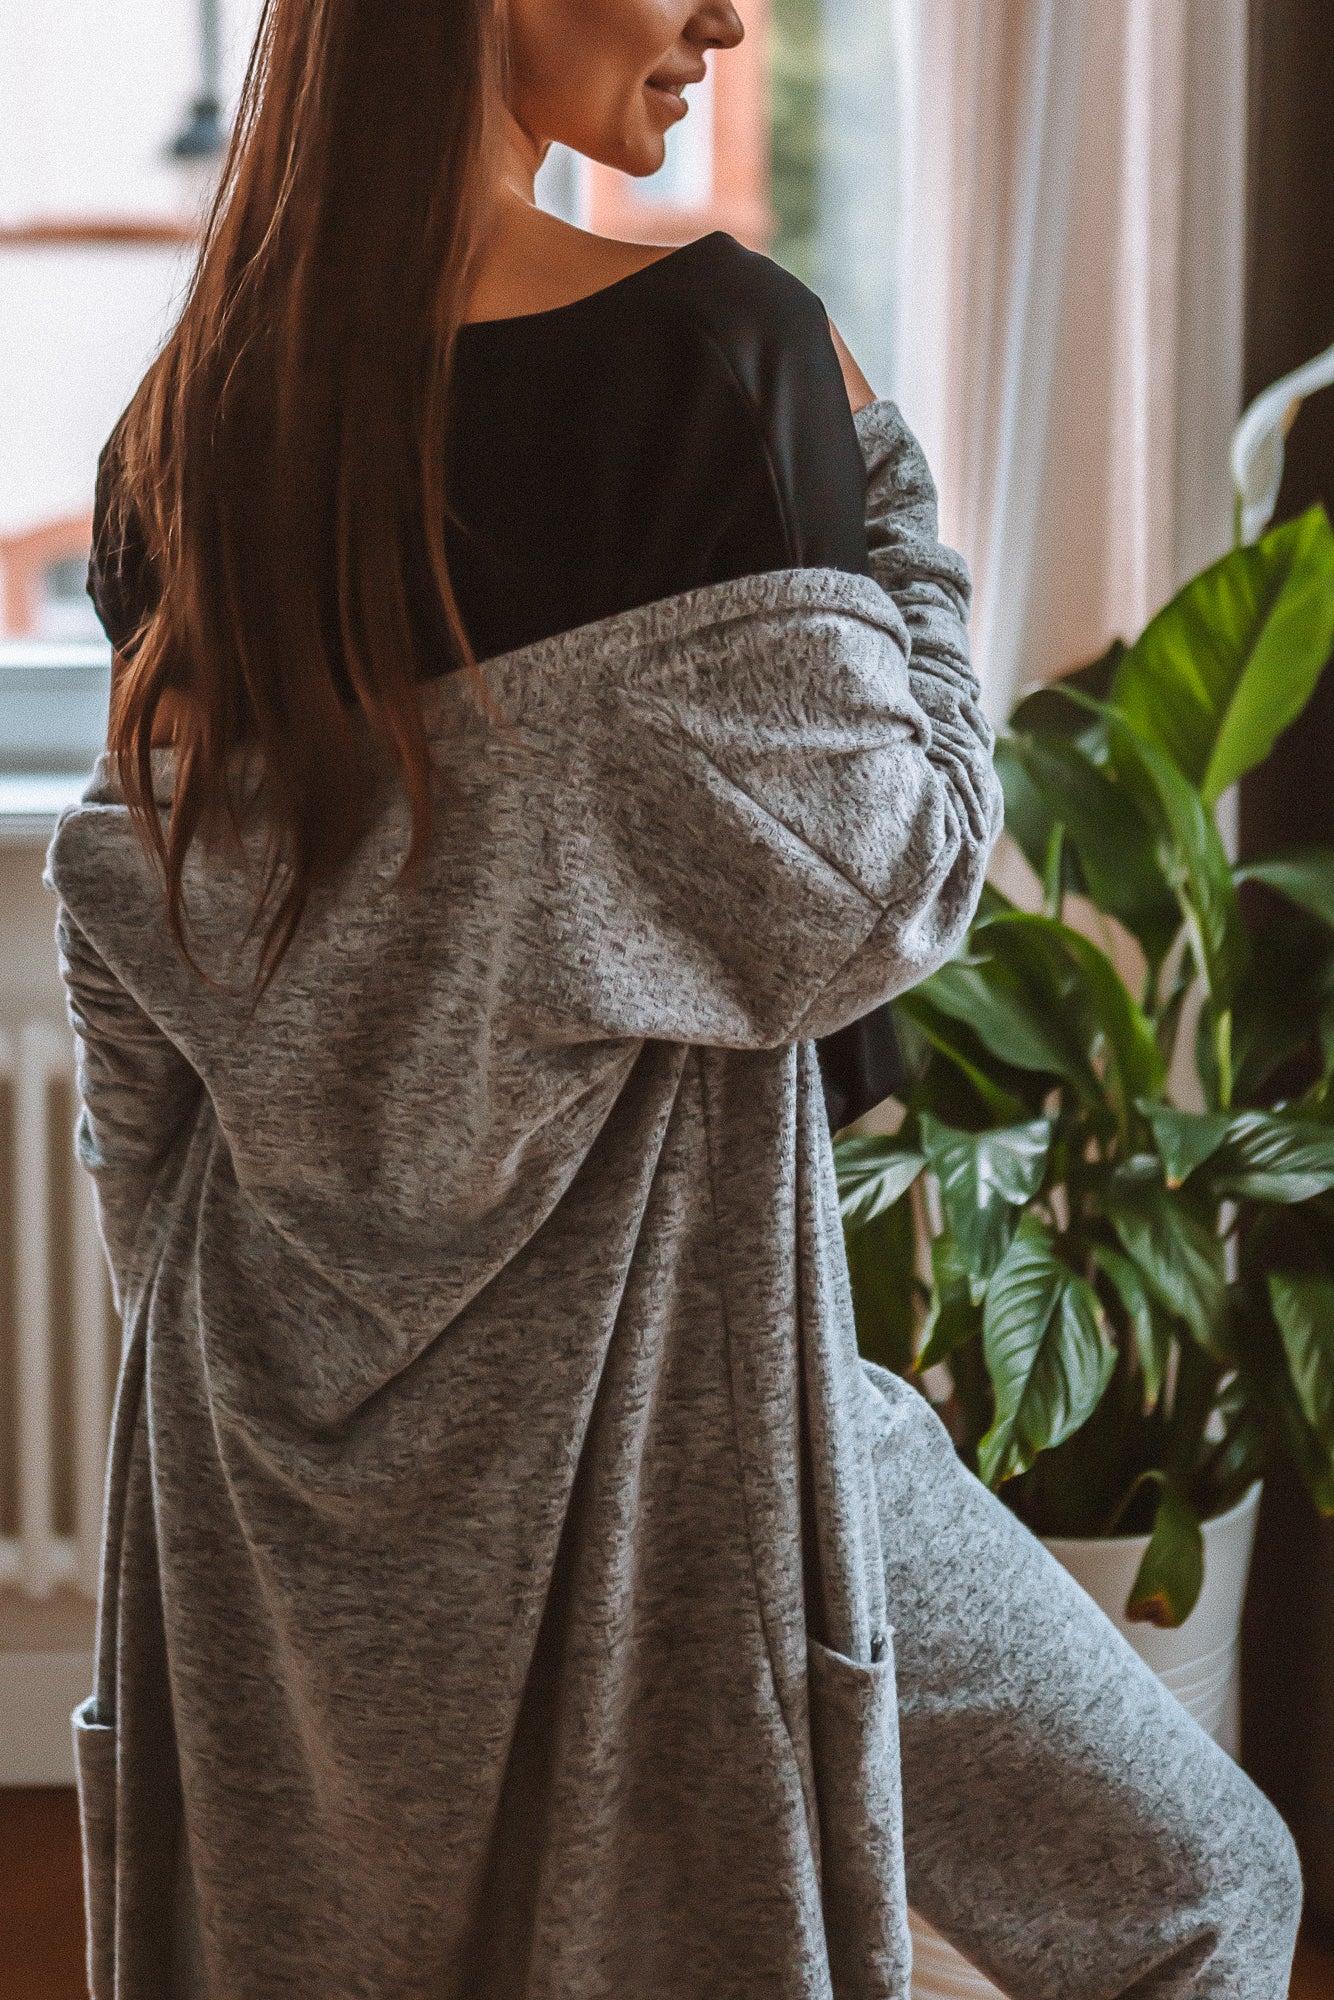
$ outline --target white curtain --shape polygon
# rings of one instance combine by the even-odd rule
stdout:
[[[1133,635],[1180,581],[1229,545],[1231,516],[1227,448],[1240,400],[1245,156],[1246,0],[912,0],[906,61],[911,80],[902,295],[893,390],[924,444],[940,485],[944,533],[967,554],[975,574],[974,646],[992,719],[1003,720],[1018,689],[1099,652],[1115,634]]]

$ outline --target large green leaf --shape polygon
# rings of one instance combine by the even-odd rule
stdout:
[[[1171,1345],[1171,1339],[1160,1310],[1148,1292],[1137,1266],[1126,1255],[1100,1243],[1093,1250],[1094,1262],[1112,1285],[1124,1309],[1142,1374],[1144,1407],[1149,1410],[1156,1408],[1165,1382]]]
[[[989,880],[983,884],[975,916],[975,921],[986,921],[998,915],[1009,913],[1019,907]]]
[[[1237,1199],[1290,1203],[1309,1201],[1334,1186],[1334,1129],[1316,1121],[1259,1111],[1230,1114],[1190,1114],[1162,1104],[1141,1103],[1140,1108],[1151,1124],[1169,1189],[1176,1189],[1207,1163],[1209,1183],[1215,1193]]]
[[[1170,1192],[1161,1180],[1132,1170],[1114,1174],[1104,1190],[1104,1207],[1124,1249],[1139,1269],[1150,1292],[1166,1310],[1182,1318],[1205,1351],[1218,1360],[1226,1360],[1225,1274],[1222,1242],[1188,1208],[1183,1196]]]
[[[1218,1192],[1236,1199],[1289,1203],[1307,1202],[1334,1186],[1334,1129],[1315,1122],[1257,1111],[1239,1114],[1230,1120],[1226,1141],[1211,1161],[1210,1179]]]
[[[996,1418],[979,1447],[979,1471],[992,1487],[1026,1470],[1040,1452],[1061,1443],[1086,1421],[1106,1388],[1116,1362],[1093,1288],[1057,1257],[1050,1233],[1027,1222],[1012,1244],[988,1286],[983,1323],[984,1354],[996,1397]]]
[[[1266,1412],[1244,1372],[1239,1370],[1226,1381],[1216,1397],[1216,1413],[1223,1435],[1210,1447],[1207,1474],[1197,1494],[1203,1519],[1228,1510],[1264,1473],[1269,1456],[1270,1430]]]
[[[1013,734],[997,740],[996,762],[1006,799],[1006,827],[1038,874],[1043,874],[1054,829],[1062,827],[1078,858],[1079,883],[1098,908],[1115,917],[1139,940],[1152,967],[1159,965],[1182,922],[1177,900],[1159,864],[1154,833],[1116,775],[1098,766],[1074,743]]]
[[[1334,1457],[1315,1435],[1297,1406],[1295,1397],[1289,1387],[1288,1395],[1281,1403],[1280,1413],[1288,1446],[1300,1477],[1312,1501],[1324,1516],[1334,1516]]]
[[[892,1207],[916,1179],[925,1163],[923,1154],[904,1146],[894,1137],[881,1136],[841,1138],[834,1147],[841,1215],[846,1231],[854,1231]]]
[[[1113,724],[1110,737],[1114,764],[1157,833],[1160,866],[1177,896],[1190,935],[1197,966],[1215,1009],[1226,1012],[1236,982],[1247,962],[1249,947],[1230,866],[1214,821],[1200,794],[1162,750],[1119,720]]]
[[[1113,1521],[1118,1501],[1145,1465],[1156,1462],[1160,1421],[1156,1413],[1145,1415],[1142,1382],[1129,1370],[1118,1365],[1098,1403],[1084,1424],[1064,1443],[1041,1453],[1023,1476],[1019,1505],[1024,1521],[1037,1534],[1062,1537],[1096,1537],[1118,1531]]]
[[[1285,1443],[1292,1461],[1314,1504],[1325,1514],[1334,1514],[1334,1454],[1308,1420],[1294,1382],[1285,1332],[1278,1326],[1274,1297],[1268,1281],[1280,1247],[1304,1260],[1302,1269],[1294,1275],[1303,1283],[1314,1275],[1304,1259],[1319,1257],[1319,1234],[1305,1221],[1294,1231],[1294,1217],[1270,1214],[1242,1242],[1243,1279],[1231,1286],[1240,1377],[1257,1416],[1265,1420],[1270,1436]],[[1300,1352],[1312,1334],[1301,1322],[1305,1313],[1295,1316],[1291,1334],[1299,1354],[1299,1367],[1307,1365]]]
[[[844,1236],[854,1307],[858,1347],[861,1354],[894,1372],[906,1375],[913,1366],[917,1316],[917,1291],[915,1273],[915,1230],[911,1203],[905,1197]]]
[[[1236,881],[1259,881],[1334,929],[1334,847],[1307,847],[1290,849],[1240,867],[1235,872]]]
[[[1334,535],[1320,507],[1272,531],[1255,545],[1235,550],[1193,579],[1152,621],[1120,663],[1111,686],[1111,702],[1143,737],[1162,748],[1209,803],[1267,756],[1276,738],[1304,708],[1334,645]]]
[[[1162,1478],[1159,1502],[1149,1542],[1130,1591],[1126,1609],[1126,1618],[1165,1627],[1180,1627],[1197,1603],[1204,1577],[1204,1543],[1198,1514],[1173,1480]]]
[[[1017,981],[994,966],[955,960],[938,969],[915,992],[931,1005],[967,1026],[994,1056],[1013,1067],[1058,1078],[1071,1073],[1072,1055],[1042,1014],[1029,1003]],[[1082,1074],[1082,1066],[1075,1062],[1074,1074]]]
[[[928,982],[905,995],[895,1004],[896,1019],[903,1021],[956,1070],[974,1092],[991,1118],[997,1125],[1019,1122],[1026,1106],[1003,1082],[988,1074],[982,1066],[990,1053],[963,1019],[953,1019],[932,1001]]]
[[[1151,1125],[1169,1189],[1179,1187],[1194,1170],[1215,1153],[1227,1137],[1233,1122],[1229,1114],[1188,1113],[1165,1104],[1142,1102],[1139,1107]]]
[[[944,1216],[972,1285],[973,1298],[979,1300],[987,1282],[1013,1237],[1017,1212],[1038,1193],[1052,1140],[1052,1125],[1043,1119],[978,1133],[955,1130],[925,1113],[920,1120],[921,1144],[939,1183]]]
[[[1276,1272],[1269,1273],[1268,1284],[1273,1313],[1281,1335],[1292,1384],[1303,1416],[1327,1455],[1334,1459],[1334,1284],[1321,1275]]]
[[[1008,719],[1011,730],[1052,740],[1079,739],[1093,755],[1106,733],[1101,718],[1089,712],[1086,702],[1103,703],[1109,696],[1116,672],[1127,649],[1118,637],[1103,655],[1062,675],[1024,696]]]
[[[968,1272],[953,1238],[945,1231],[932,1240],[931,1251],[933,1282],[932,1304],[923,1330],[922,1343],[916,1365],[919,1371],[932,1367],[952,1355],[965,1343],[981,1332],[982,1319],[980,1307],[973,1301]]]
[[[1011,911],[974,928],[973,948],[1003,966],[1024,993],[1031,1008],[1048,1016],[1066,1049],[1066,1073],[1084,1086],[1085,1100],[1095,1103],[1109,1096],[1123,1130],[1128,1127],[1130,1110],[1137,1097],[1155,1095],[1164,1085],[1164,1064],[1153,1029],[1105,954],[1081,934],[1049,917]]]

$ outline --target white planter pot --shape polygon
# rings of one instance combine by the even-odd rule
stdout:
[[[1238,1749],[1239,1643],[1241,1612],[1253,1546],[1261,1487],[1258,1482],[1227,1512],[1204,1524],[1205,1564],[1203,1589],[1196,1607],[1181,1626],[1170,1630],[1126,1620],[1123,1609],[1149,1539],[1145,1536],[1093,1540],[1048,1538],[1045,1543],[1199,1723],[1234,1757]],[[925,1921],[912,1912],[913,1970],[913,2000],[1003,2000],[998,1991]]]

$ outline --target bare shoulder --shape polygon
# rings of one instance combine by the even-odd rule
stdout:
[[[627,241],[597,234],[541,210],[529,210],[529,223],[533,244],[558,278],[575,289],[575,297],[585,290],[599,288],[630,275],[670,253],[677,246]]]
[[[875,393],[832,320],[828,323],[853,415],[876,400]]]
[[[471,319],[501,318],[541,312],[571,304],[632,274],[669,254],[674,246],[634,243],[597,235],[525,203],[506,204],[480,262],[467,317]]]

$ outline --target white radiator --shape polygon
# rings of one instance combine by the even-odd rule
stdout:
[[[90,1184],[73,1156],[74,1083],[71,1036],[51,1019],[33,1018],[0,1035],[0,1155],[6,1170],[0,1183],[0,1268],[6,1280],[0,1318],[0,1589],[37,1604],[65,1592],[96,1601],[105,1461],[117,1342]]]

